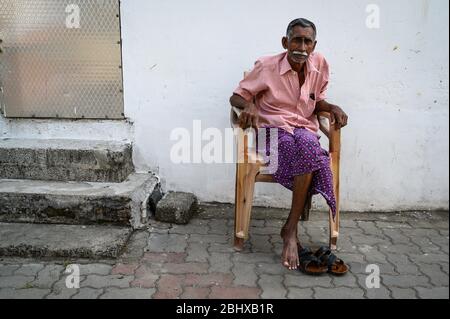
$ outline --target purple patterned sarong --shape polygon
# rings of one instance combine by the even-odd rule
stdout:
[[[273,175],[276,182],[293,191],[294,176],[313,173],[313,177],[310,192],[311,195],[320,194],[324,197],[332,212],[334,219],[336,212],[336,201],[333,189],[333,181],[332,172],[330,166],[330,158],[329,153],[320,146],[319,140],[319,136],[304,128],[296,128],[292,134],[282,129],[278,128],[278,169]],[[266,130],[266,143],[267,157],[270,147],[270,130]],[[269,153],[274,154],[273,151],[273,148]],[[276,148],[276,145],[271,146]]]

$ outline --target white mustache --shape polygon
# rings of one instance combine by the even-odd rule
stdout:
[[[306,52],[294,51],[293,52],[294,55],[299,55],[306,56],[307,58],[308,54]]]

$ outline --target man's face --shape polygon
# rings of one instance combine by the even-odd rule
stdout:
[[[283,37],[282,42],[283,46],[288,52],[288,59],[291,65],[303,65],[306,61],[308,57],[314,50],[317,43],[314,36],[314,30],[310,27],[304,28],[300,26],[295,26],[292,30],[288,36],[289,37]]]

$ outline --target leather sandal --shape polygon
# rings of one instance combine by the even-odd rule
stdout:
[[[321,265],[327,267],[327,272],[333,275],[337,276],[341,276],[346,274],[349,270],[348,265],[342,260],[332,253],[328,246],[321,246],[313,255],[320,260]]]
[[[309,248],[299,248],[298,252],[299,258],[299,264],[300,264],[298,268],[300,272],[307,273],[305,274],[316,276],[321,275],[327,272],[327,267],[323,265],[322,264],[321,262],[314,254]]]

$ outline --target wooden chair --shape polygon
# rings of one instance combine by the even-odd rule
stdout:
[[[237,143],[238,157],[244,161],[237,161],[236,174],[235,197],[235,221],[234,248],[237,250],[242,250],[245,241],[248,237],[254,189],[256,182],[275,183],[273,176],[261,173],[261,169],[265,166],[264,161],[257,153],[255,148],[249,147],[248,140],[248,130],[245,132],[239,128],[238,120],[240,113],[240,109],[232,107],[230,119],[232,127],[237,131]],[[336,129],[331,122],[329,113],[325,112],[319,112],[318,117],[321,130],[329,140],[329,151],[331,159],[331,168],[333,175],[333,184],[336,200],[336,215],[333,221],[331,210],[329,212],[329,244],[331,249],[336,249],[339,232],[339,173],[340,151],[340,129]],[[309,220],[309,213],[311,206],[311,197],[309,197],[304,211],[301,217],[302,222]]]

